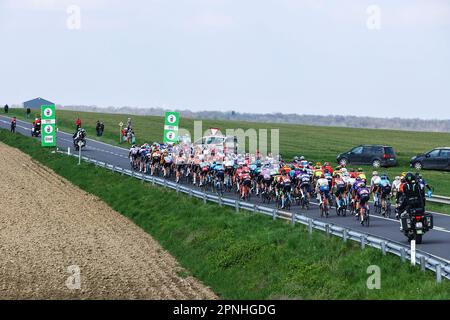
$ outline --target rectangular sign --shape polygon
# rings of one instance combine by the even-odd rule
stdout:
[[[46,147],[56,147],[56,122],[55,105],[42,105],[41,108],[41,146]]]
[[[176,143],[178,140],[179,118],[179,113],[177,112],[166,112],[165,116],[164,133],[164,137],[163,139],[164,143]]]

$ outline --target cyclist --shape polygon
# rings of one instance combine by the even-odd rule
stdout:
[[[382,199],[379,199],[380,193],[379,185],[381,180],[379,176],[377,171],[373,171],[371,180],[370,185],[370,190],[373,196],[374,202],[377,207],[379,205],[381,201],[380,200]]]
[[[285,204],[286,198],[286,196],[290,202],[291,200],[291,179],[289,176],[289,171],[283,170],[280,178],[281,188],[281,209],[285,209]]]
[[[317,181],[316,186],[316,192],[318,195],[318,199],[320,204],[322,204],[322,200],[324,196],[328,199],[329,197],[330,188],[329,187],[329,183],[328,179],[326,179],[324,174],[323,173]]]
[[[365,183],[363,181],[359,186],[356,193],[357,205],[357,214],[359,215],[361,211],[361,208],[365,208],[366,205],[370,199],[370,192],[369,188],[367,188]],[[365,218],[361,216],[361,224],[363,225],[364,223],[363,218]],[[367,211],[365,211],[365,214],[367,214]]]
[[[425,193],[428,188],[427,195],[430,199],[432,196],[432,188],[423,177],[420,173],[416,173],[416,181],[418,182],[422,196],[422,198],[425,198]]]
[[[310,198],[311,179],[312,179],[311,175],[309,174],[308,173],[307,169],[304,167],[301,172],[300,176],[299,177],[300,191],[301,189],[302,196],[309,200]]]
[[[386,199],[391,196],[391,193],[392,189],[391,184],[389,178],[386,174],[384,174],[380,176],[379,186],[381,197],[381,205],[383,210],[387,209],[385,207]]]
[[[164,177],[166,177],[170,176],[170,173],[173,162],[172,156],[173,155],[169,154],[168,150],[164,150],[162,159],[163,167]]]
[[[346,184],[345,182],[339,173],[335,173],[334,178],[335,196],[336,200],[337,208],[340,209],[342,205],[342,201],[341,201],[345,196]]]

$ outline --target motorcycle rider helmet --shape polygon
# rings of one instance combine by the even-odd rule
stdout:
[[[409,172],[408,172],[405,177],[406,182],[409,183],[414,183],[415,181],[415,177],[413,173]]]

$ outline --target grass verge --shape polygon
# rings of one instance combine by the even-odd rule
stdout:
[[[47,166],[82,189],[99,197],[114,209],[133,221],[156,239],[193,275],[212,288],[221,298],[228,299],[422,299],[450,299],[450,280],[436,285],[433,272],[420,272],[419,267],[413,267],[392,255],[383,256],[380,251],[370,248],[361,250],[357,244],[352,242],[345,243],[334,237],[327,238],[325,234],[315,231],[311,237],[304,227],[299,225],[293,226],[283,221],[273,221],[268,217],[259,214],[245,213],[236,214],[232,209],[219,207],[213,204],[203,204],[201,200],[193,199],[172,191],[142,183],[138,180],[113,173],[105,169],[84,163],[80,166],[76,166],[77,160],[60,154],[53,154],[47,149],[42,149],[36,141],[18,134],[14,135],[5,130],[0,130],[0,141],[17,148],[30,155],[35,160]],[[381,273],[381,289],[367,289],[367,268],[372,265],[380,266]]]

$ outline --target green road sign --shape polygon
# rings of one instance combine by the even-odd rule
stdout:
[[[56,147],[56,122],[55,105],[42,105],[41,108],[41,145],[44,147]]]
[[[164,137],[163,139],[164,143],[176,143],[178,138],[179,113],[177,112],[166,112],[165,116],[164,133]]]

